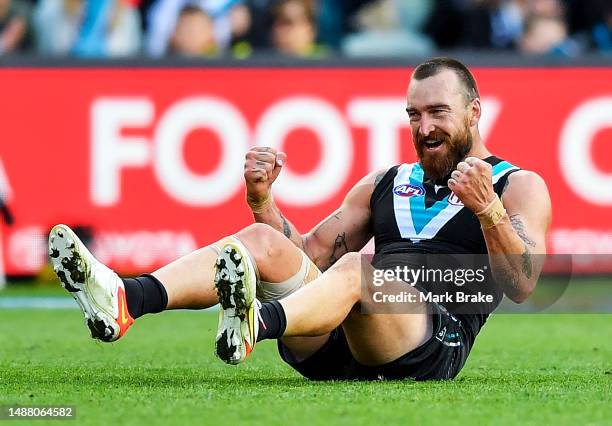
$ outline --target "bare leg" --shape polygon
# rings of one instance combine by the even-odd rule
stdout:
[[[216,305],[218,300],[214,284],[214,265],[218,255],[214,248],[207,246],[191,253],[159,269],[152,274],[163,283],[168,295],[168,309],[202,309]],[[294,275],[301,268],[302,256],[298,248],[282,234],[266,225],[254,224],[242,230],[235,234],[250,252],[257,266],[261,279],[270,282],[282,282]],[[225,241],[230,239],[223,239],[215,244],[222,247]]]
[[[372,270],[371,265],[362,265],[360,255],[356,253],[349,253],[319,278],[290,296],[280,301],[287,315],[287,326],[284,336],[315,336],[325,334],[342,324],[352,353],[359,362],[368,365],[378,365],[390,362],[419,346],[432,336],[431,320],[424,305],[413,306],[410,314],[377,314],[365,315],[360,312],[359,303],[362,296],[362,288],[361,283],[362,267]],[[419,291],[405,284],[405,290],[413,292]]]
[[[191,253],[155,271],[153,275],[162,282],[168,295],[168,304],[167,309],[201,309],[213,306],[218,303],[218,298],[213,281],[214,277],[214,267],[218,254],[214,248],[207,246]],[[248,249],[256,264],[261,279],[271,283],[280,283],[294,276],[300,269],[302,262],[302,252],[288,239],[282,234],[267,225],[254,224],[235,234]],[[318,350],[328,339],[329,334],[324,332],[322,336],[306,337],[291,337],[283,338],[283,342],[297,359],[305,359]],[[218,241],[215,245],[222,247],[229,238]]]

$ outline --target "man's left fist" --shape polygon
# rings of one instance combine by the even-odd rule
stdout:
[[[488,163],[480,159],[473,157],[468,157],[457,165],[457,169],[451,173],[451,177],[448,182],[448,186],[456,195],[468,209],[475,213],[481,212],[494,200],[495,196],[492,180],[492,166]]]

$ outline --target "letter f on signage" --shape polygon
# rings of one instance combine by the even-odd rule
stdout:
[[[142,167],[150,163],[151,151],[146,138],[135,136],[121,136],[121,129],[125,127],[133,128],[140,127],[145,127],[152,122],[154,111],[152,102],[145,98],[98,98],[92,103],[91,112],[91,139],[92,143],[91,156],[91,196],[93,203],[103,206],[113,205],[119,201],[121,184],[120,179],[121,168],[129,167]]]

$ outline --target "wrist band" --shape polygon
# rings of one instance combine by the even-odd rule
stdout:
[[[484,209],[476,214],[480,222],[483,229],[487,229],[492,227],[498,224],[506,215],[506,211],[502,203],[497,194],[496,195],[492,202]]]
[[[269,206],[272,202],[272,197],[270,193],[268,193],[264,199],[260,201],[256,202],[249,198],[248,193],[246,199],[253,213],[258,214],[260,214],[264,212]]]

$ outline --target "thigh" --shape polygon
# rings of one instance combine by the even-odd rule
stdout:
[[[306,337],[286,337],[281,339],[282,343],[283,343],[285,352],[292,361],[292,362],[297,363],[301,362],[309,358],[317,352],[327,343],[330,338],[330,334],[328,333],[322,336]]]
[[[418,314],[363,314],[356,308],[342,324],[347,341],[354,358],[361,364],[369,366],[382,365],[393,361],[424,344],[432,335],[432,316],[426,313]]]
[[[362,262],[362,286],[360,303],[354,306],[350,313],[342,324],[347,341],[355,359],[361,364],[368,366],[382,365],[395,360],[425,343],[432,335],[432,315],[425,302],[421,302],[420,291],[406,283],[397,279],[387,280],[382,284],[373,285],[374,268],[369,264]],[[392,296],[406,296],[399,299],[381,299],[381,295]],[[402,301],[409,297],[411,301]]]

